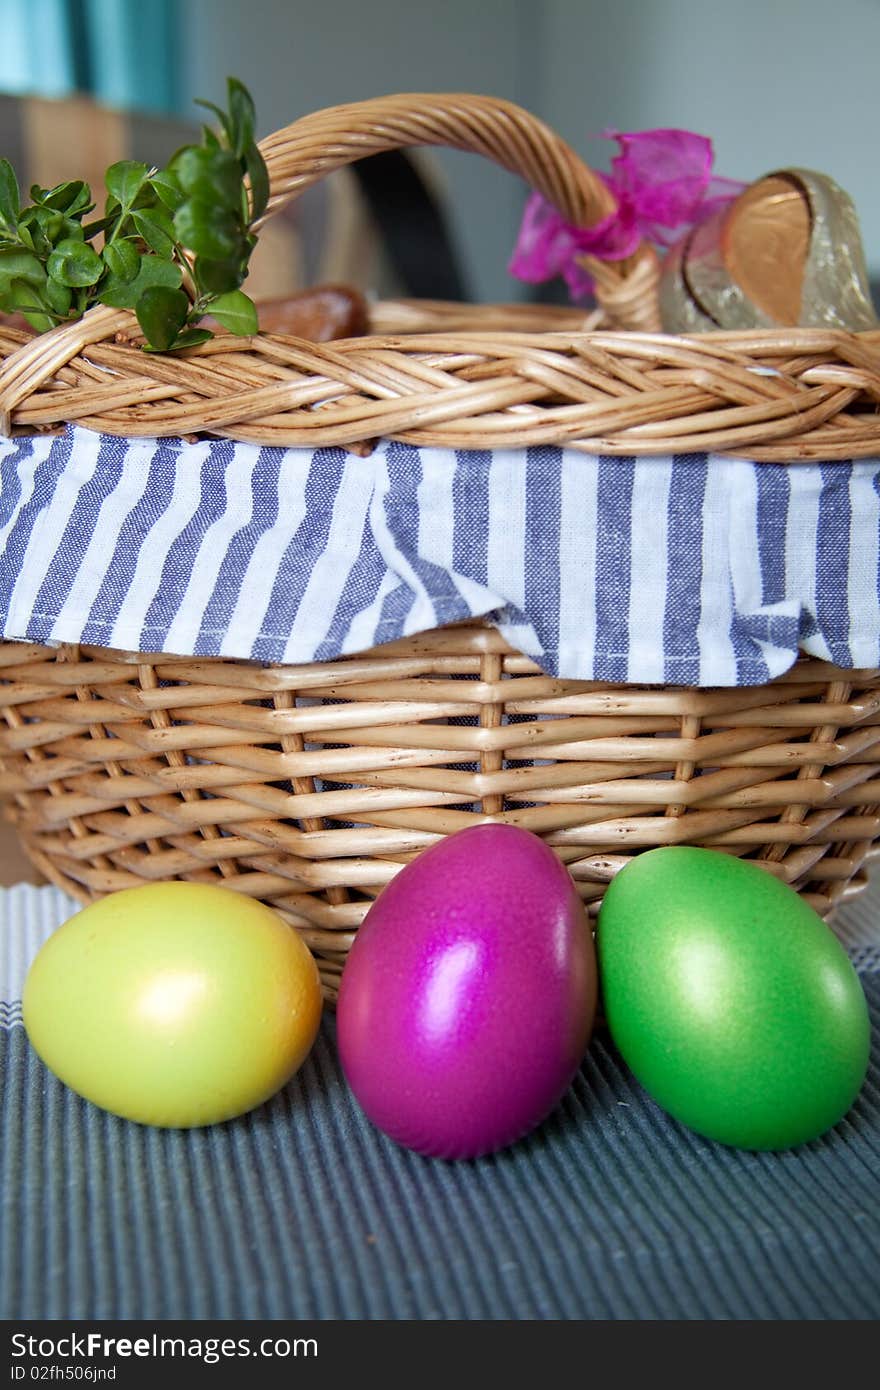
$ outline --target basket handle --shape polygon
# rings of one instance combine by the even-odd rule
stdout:
[[[414,93],[380,97],[323,109],[308,115],[262,141],[260,147],[268,167],[271,193],[264,221],[328,173],[367,156],[395,148],[436,145],[480,154],[523,178],[529,186],[543,194],[570,224],[581,227],[593,226],[614,211],[617,203],[607,186],[550,127],[518,105],[499,98],[469,94]],[[584,256],[584,264],[594,280],[597,298],[611,321],[622,327],[658,331],[660,326],[657,298],[658,263],[654,251],[644,244],[632,257],[611,263]]]
[[[260,146],[269,170],[270,199],[263,221],[327,174],[356,160],[385,150],[411,146],[440,145],[484,155],[522,178],[551,201],[566,220],[577,226],[592,226],[616,209],[613,195],[564,140],[531,113],[506,100],[481,95],[428,93],[381,97],[319,110],[266,138]],[[0,374],[0,434],[9,435],[14,408],[87,345],[126,327],[131,312],[98,304],[74,324],[65,324],[25,342],[3,362]],[[658,295],[659,265],[654,249],[643,243],[632,257],[613,263],[584,256],[584,265],[594,279],[597,298],[612,325],[655,332],[660,330]]]

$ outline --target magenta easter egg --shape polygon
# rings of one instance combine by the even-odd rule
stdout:
[[[337,1014],[339,1055],[347,1080],[366,1115],[392,1139],[423,1154],[446,1158],[476,1157],[514,1142],[544,1119],[569,1086],[588,1044],[596,1003],[596,968],[591,929],[571,878],[551,850],[533,834],[508,825],[485,824],[453,834],[425,851],[396,875],[370,909],[356,937],[343,972]]]

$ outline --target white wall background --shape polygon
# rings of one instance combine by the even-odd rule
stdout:
[[[219,100],[228,72],[241,77],[256,95],[262,135],[318,107],[396,91],[472,90],[519,101],[548,121],[590,162],[606,166],[610,147],[593,137],[608,125],[630,130],[677,125],[713,136],[718,173],[750,181],[777,167],[802,165],[827,171],[852,194],[859,210],[871,273],[880,278],[880,128],[877,71],[880,54],[880,0],[682,0],[411,0],[180,0],[190,38],[183,77],[184,90]],[[514,299],[524,292],[504,271],[526,192],[518,181],[472,157],[452,153],[441,160],[451,187],[455,231],[477,298]]]

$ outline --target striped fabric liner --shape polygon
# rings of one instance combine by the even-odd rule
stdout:
[[[880,460],[786,466],[702,456],[599,458],[549,447],[493,451],[422,450],[386,440],[366,459],[337,448],[284,450],[223,441],[125,440],[72,428],[57,437],[20,437],[0,443],[0,633],[44,643],[75,641],[130,650],[295,663],[335,657],[455,621],[483,615],[551,674],[603,681],[725,686],[760,684],[790,668],[800,650],[847,668],[880,666]]]
[[[395,1145],[370,1125],[351,1096],[338,1064],[333,1019],[327,1018],[308,1061],[289,1085],[259,1110],[225,1124],[189,1131],[148,1128],[110,1116],[73,1094],[41,1065],[19,1025],[0,1032],[0,1319],[876,1319],[880,1314],[880,1057],[876,1047],[865,1085],[849,1115],[828,1134],[789,1153],[749,1153],[715,1145],[675,1123],[646,1097],[600,1030],[562,1104],[531,1136],[499,1154],[460,1164],[424,1159]],[[19,886],[0,895],[1,937],[14,940],[0,994],[14,1011],[27,961],[41,939],[76,906],[59,889]],[[858,900],[866,908],[859,922],[844,908],[851,938],[876,949],[861,974],[876,1032],[880,1017],[880,962],[876,955],[880,882]]]

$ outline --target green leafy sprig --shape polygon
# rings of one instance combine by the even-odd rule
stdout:
[[[240,289],[256,239],[251,227],[268,205],[269,183],[266,166],[255,142],[255,111],[248,89],[232,77],[228,81],[228,112],[202,101],[219,119],[219,131],[204,127],[201,144],[182,147],[161,170],[128,159],[111,165],[105,176],[107,194],[103,216],[86,224],[85,219],[95,208],[89,185],[76,179],[47,190],[35,184],[30,191],[33,204],[22,208],[17,178],[9,161],[0,158],[0,311],[21,313],[38,332],[75,320],[96,303],[134,310],[150,351],[171,351],[201,343],[213,335],[198,324],[207,313],[233,333],[245,335],[258,331],[254,302]],[[100,249],[91,244],[103,233]]]

